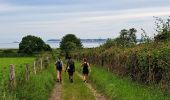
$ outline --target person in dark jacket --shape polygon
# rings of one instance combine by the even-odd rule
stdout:
[[[88,76],[90,67],[89,63],[88,63],[86,58],[84,58],[83,61],[82,65],[80,66],[83,67],[83,76],[84,82],[88,82]]]
[[[64,70],[68,72],[70,82],[73,83],[73,75],[75,71],[75,65],[73,59],[70,57],[69,56],[67,63],[66,70]]]

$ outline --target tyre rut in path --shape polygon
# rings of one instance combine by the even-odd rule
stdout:
[[[107,100],[107,99],[104,95],[100,93],[95,89],[94,89],[90,83],[86,83],[86,85],[92,92],[95,97],[96,100]],[[77,72],[76,73],[82,80],[83,78],[84,77]]]
[[[56,83],[54,88],[48,100],[61,100],[62,86],[62,84],[60,83]]]

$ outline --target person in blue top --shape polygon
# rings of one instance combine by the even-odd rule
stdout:
[[[60,82],[62,81],[62,73],[63,63],[61,59],[59,57],[58,59],[55,63],[57,72],[57,81]]]

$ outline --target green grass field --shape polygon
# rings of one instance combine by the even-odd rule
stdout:
[[[0,58],[0,100],[24,100],[22,99],[29,100],[47,100],[49,96],[49,94],[54,85],[55,77],[55,71],[53,63],[48,66],[48,68],[43,70],[35,75],[32,71],[30,74],[30,78],[27,82],[25,79],[26,78],[25,73],[25,64],[29,63],[27,64],[33,65],[33,61],[36,59],[32,57],[16,57],[14,58]],[[17,85],[14,91],[11,92],[10,88],[9,87],[9,66],[10,64],[14,64],[15,65],[15,69],[16,79]],[[30,67],[32,68],[31,65]]]
[[[28,63],[33,62],[34,58],[28,57],[18,57],[14,58],[0,58],[0,67],[7,67],[11,64],[18,65]]]
[[[129,79],[127,78],[123,78],[116,75],[112,73],[107,71],[103,68],[95,66],[92,66],[91,70],[90,77],[89,77],[92,84],[96,89],[108,96],[109,99],[110,97],[110,100],[145,100],[169,100],[170,98],[170,96],[166,95],[160,90],[156,87],[144,86],[137,83],[133,82]],[[76,63],[77,69],[80,73],[81,70],[80,65],[80,63]]]
[[[10,91],[8,91],[9,75],[9,65],[11,64],[15,65],[15,70],[16,78],[21,72],[22,70],[23,72],[24,64],[29,63],[33,63],[33,62],[35,58],[30,58],[32,57],[27,58],[23,57],[18,57],[20,58],[14,57],[16,58],[0,58],[0,97],[5,96],[8,94],[6,93]]]
[[[8,78],[9,74],[9,65],[11,64],[15,65],[16,72],[17,74],[20,70],[22,65],[26,64],[27,63],[33,63],[34,59],[35,58],[18,57],[20,58],[15,57],[17,58],[0,58],[0,82],[2,82],[2,78],[3,76],[3,80]]]

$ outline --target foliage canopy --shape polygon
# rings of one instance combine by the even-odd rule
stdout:
[[[30,54],[37,53],[43,51],[51,51],[52,50],[50,46],[48,44],[44,44],[46,43],[39,37],[34,36],[30,35],[23,37],[22,40],[19,45],[19,53],[23,53]]]
[[[70,52],[74,51],[78,49],[81,49],[83,47],[81,42],[80,39],[79,39],[73,34],[68,34],[63,37],[61,42],[60,43],[60,48],[62,53],[64,53],[66,58],[69,56]]]

